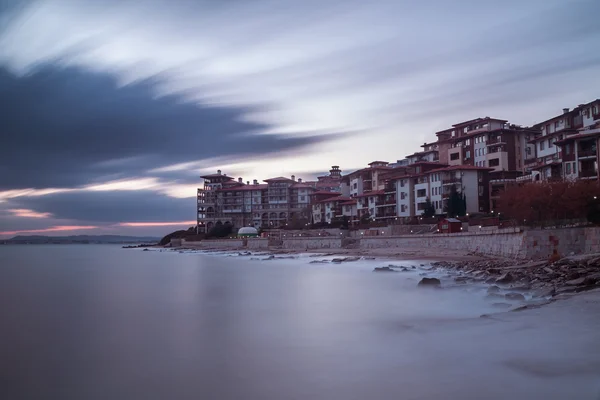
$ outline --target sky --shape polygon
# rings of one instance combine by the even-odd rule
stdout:
[[[435,140],[434,133],[460,121],[489,116],[527,126],[559,114],[564,107],[573,107],[600,97],[600,23],[600,3],[596,0],[459,0],[455,1],[351,0],[78,0],[0,0],[0,238],[23,234],[93,234],[160,235],[195,224],[196,191],[202,174],[221,171],[244,181],[290,175],[310,179],[338,164],[347,173],[374,160],[396,161],[418,150],[421,144]]]

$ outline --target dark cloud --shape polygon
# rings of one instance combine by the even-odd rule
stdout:
[[[49,212],[57,219],[76,220],[80,223],[96,225],[123,222],[156,222],[191,221],[197,219],[194,213],[196,198],[181,199],[164,196],[151,191],[115,191],[113,192],[82,192],[60,193],[37,197],[23,197],[11,200],[11,207],[30,209],[40,212]]]
[[[100,178],[115,178],[142,174],[149,169],[177,163],[227,155],[267,154],[284,150],[298,149],[324,139],[317,137],[292,138],[279,135],[253,135],[271,126],[242,121],[243,114],[253,110],[237,107],[215,107],[186,103],[176,96],[156,98],[152,88],[158,80],[149,80],[119,88],[112,76],[87,72],[77,69],[45,66],[23,77],[18,77],[0,67],[0,106],[2,110],[0,158],[0,189],[54,187],[71,187],[89,183]]]

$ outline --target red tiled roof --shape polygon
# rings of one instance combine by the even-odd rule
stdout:
[[[596,136],[600,136],[600,131],[598,132],[584,133],[586,131],[582,131],[584,132],[580,133],[569,136],[566,137],[561,140],[554,142],[555,144],[560,145],[564,144],[570,141],[585,138],[592,138]],[[594,131],[598,130],[600,128],[595,128]]]
[[[276,181],[294,182],[292,179],[284,177],[275,177],[277,178],[272,178],[264,180],[264,182],[278,182]]]
[[[232,180],[235,178],[220,174],[208,174],[210,175],[206,175],[200,176],[200,178],[207,179],[214,178],[218,177],[225,178],[228,180]]]
[[[509,121],[505,120],[488,117],[483,118],[479,117],[474,119],[462,122],[455,124],[451,125],[454,127],[471,124],[477,122],[492,121],[496,121],[505,123]]]
[[[329,194],[333,196],[338,196],[342,194],[338,192],[324,191],[318,191],[311,194],[314,195],[320,195]]]
[[[494,168],[482,167],[467,165],[452,165],[454,166],[443,167],[445,168],[436,169],[424,172],[425,174],[429,173],[440,172],[452,171],[469,170],[479,170],[483,171],[485,170],[490,171],[494,170]]]
[[[567,134],[575,132],[577,132],[577,129],[573,128],[568,128],[555,132],[544,135],[540,134],[527,142],[532,144],[549,138],[557,136],[561,134]]]
[[[296,183],[292,185],[291,184],[291,188],[313,188],[313,186],[307,183],[302,182],[300,183]]]
[[[352,200],[350,201],[346,201],[342,203],[339,204],[341,205],[356,205],[356,201],[352,201]]]
[[[358,195],[354,198],[365,197],[381,195],[385,193],[383,190],[377,190],[379,191],[374,191],[366,193],[360,194],[362,195]]]
[[[259,190],[263,190],[268,189],[268,185],[266,184],[261,184],[257,185],[245,185],[237,186],[226,188],[217,189],[217,191],[240,191]]]
[[[406,158],[420,155],[434,152],[438,152],[440,150],[434,149],[430,149],[432,150],[425,150],[413,153],[414,154],[408,155],[407,154]]]

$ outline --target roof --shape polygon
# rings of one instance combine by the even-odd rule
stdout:
[[[350,200],[352,201],[346,201],[339,204],[343,205],[356,205],[356,201]]]
[[[328,194],[334,196],[339,196],[342,194],[338,192],[324,191],[317,191],[311,194],[316,195],[323,195]]]
[[[432,149],[430,150],[425,150],[416,152],[410,155],[407,155],[406,158],[407,158],[424,154],[432,153],[436,152],[440,152],[439,151],[438,149]]]
[[[573,140],[589,138],[592,138],[600,135],[600,128],[593,129],[594,132],[584,133],[583,132],[569,136],[566,137],[561,140],[554,142],[557,145],[562,145]]]
[[[509,121],[505,120],[487,117],[482,118],[480,117],[474,119],[454,124],[451,126],[456,127],[466,125],[478,122],[491,121],[496,121],[505,123]]]
[[[444,220],[448,222],[455,223],[461,223],[463,222],[455,218],[445,218]]]
[[[268,189],[268,185],[266,184],[260,184],[258,185],[243,185],[225,188],[217,189],[217,191],[241,191],[260,190],[264,190]]]
[[[319,201],[319,203],[323,203],[335,201],[350,201],[351,199],[350,197],[342,196],[335,196],[333,197],[327,198],[323,200]]]
[[[227,180],[232,180],[235,178],[220,174],[208,174],[210,175],[206,175],[200,176],[200,178],[207,179],[221,177],[219,178],[224,178]]]
[[[292,185],[291,184],[291,188],[313,188],[313,186],[307,183],[301,182],[300,183],[296,183]]]
[[[274,178],[270,178],[263,181],[266,182],[276,182],[280,181],[281,182],[296,182],[292,180],[292,179],[284,177],[278,177]]]
[[[470,170],[477,171],[481,170],[482,171],[490,171],[494,170],[494,168],[482,167],[467,165],[455,165],[442,168],[441,168],[423,172],[426,173],[443,172],[452,171]]]
[[[562,134],[562,135],[571,133],[576,132],[577,132],[577,129],[573,128],[566,128],[555,132],[544,135],[539,134],[535,137],[528,141],[528,143],[535,143],[539,141],[545,140],[548,138],[554,137]]]
[[[368,165],[377,164],[375,163],[385,164],[389,164],[389,162],[385,161],[373,161],[368,164]]]
[[[362,195],[358,195],[354,198],[365,197],[380,195],[383,195],[385,192],[382,190],[377,190],[379,191],[374,191],[366,193],[360,194]]]
[[[576,112],[584,108],[593,104],[593,103],[600,102],[600,99],[596,99],[584,104],[580,104],[576,107],[571,110],[569,110],[569,112],[565,114],[564,112],[560,114],[545,120],[536,124],[536,126],[540,126],[550,122],[554,120],[565,116],[574,112]]]

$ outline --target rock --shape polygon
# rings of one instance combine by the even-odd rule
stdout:
[[[416,266],[412,265],[414,266],[411,266],[412,269],[416,269]]]
[[[554,295],[556,291],[554,287],[548,287],[546,288],[540,289],[534,292],[533,297],[534,298],[546,297]]]
[[[510,272],[508,272],[506,273],[494,281],[497,283],[505,284],[514,281],[514,279]]]
[[[556,289],[555,294],[556,295],[564,294],[567,293],[571,293],[575,292],[577,288],[573,286],[571,287],[563,287]]]
[[[498,293],[502,290],[498,286],[494,285],[495,286],[491,286],[487,289],[487,293]]]
[[[523,284],[519,285],[511,286],[509,289],[513,291],[521,292],[528,291],[532,288],[531,287],[529,284]]]
[[[322,264],[330,262],[327,260],[312,260],[314,261],[310,261],[309,264]]]
[[[375,267],[373,271],[374,272],[398,272],[393,269],[387,266],[383,266],[385,267]]]
[[[496,268],[491,268],[486,271],[490,274],[498,274],[501,272]]]
[[[361,258],[359,257],[346,257],[344,258],[335,258],[330,261],[334,263],[351,262],[357,261]]]
[[[497,278],[491,277],[485,280],[486,285],[487,284],[490,284],[495,283],[496,279]]]
[[[569,286],[576,286],[583,285],[586,279],[585,277],[581,277],[581,278],[574,279],[566,281],[565,284]]]
[[[552,268],[546,267],[544,267],[543,270],[544,271],[549,274],[553,274],[555,272]]]
[[[501,308],[510,308],[512,305],[508,303],[494,303],[493,302],[492,307]]]
[[[458,283],[466,283],[469,279],[469,277],[464,276],[460,276],[453,279]]]
[[[505,298],[508,300],[524,301],[525,300],[525,296],[520,293],[511,292],[506,294],[505,293]]]
[[[441,285],[441,281],[439,279],[435,278],[430,278],[424,277],[426,278],[422,278],[420,282],[419,281],[418,286],[425,286],[438,287]]]
[[[590,266],[592,266],[600,264],[600,257],[595,257],[597,258],[592,258],[587,261],[587,265]]]

